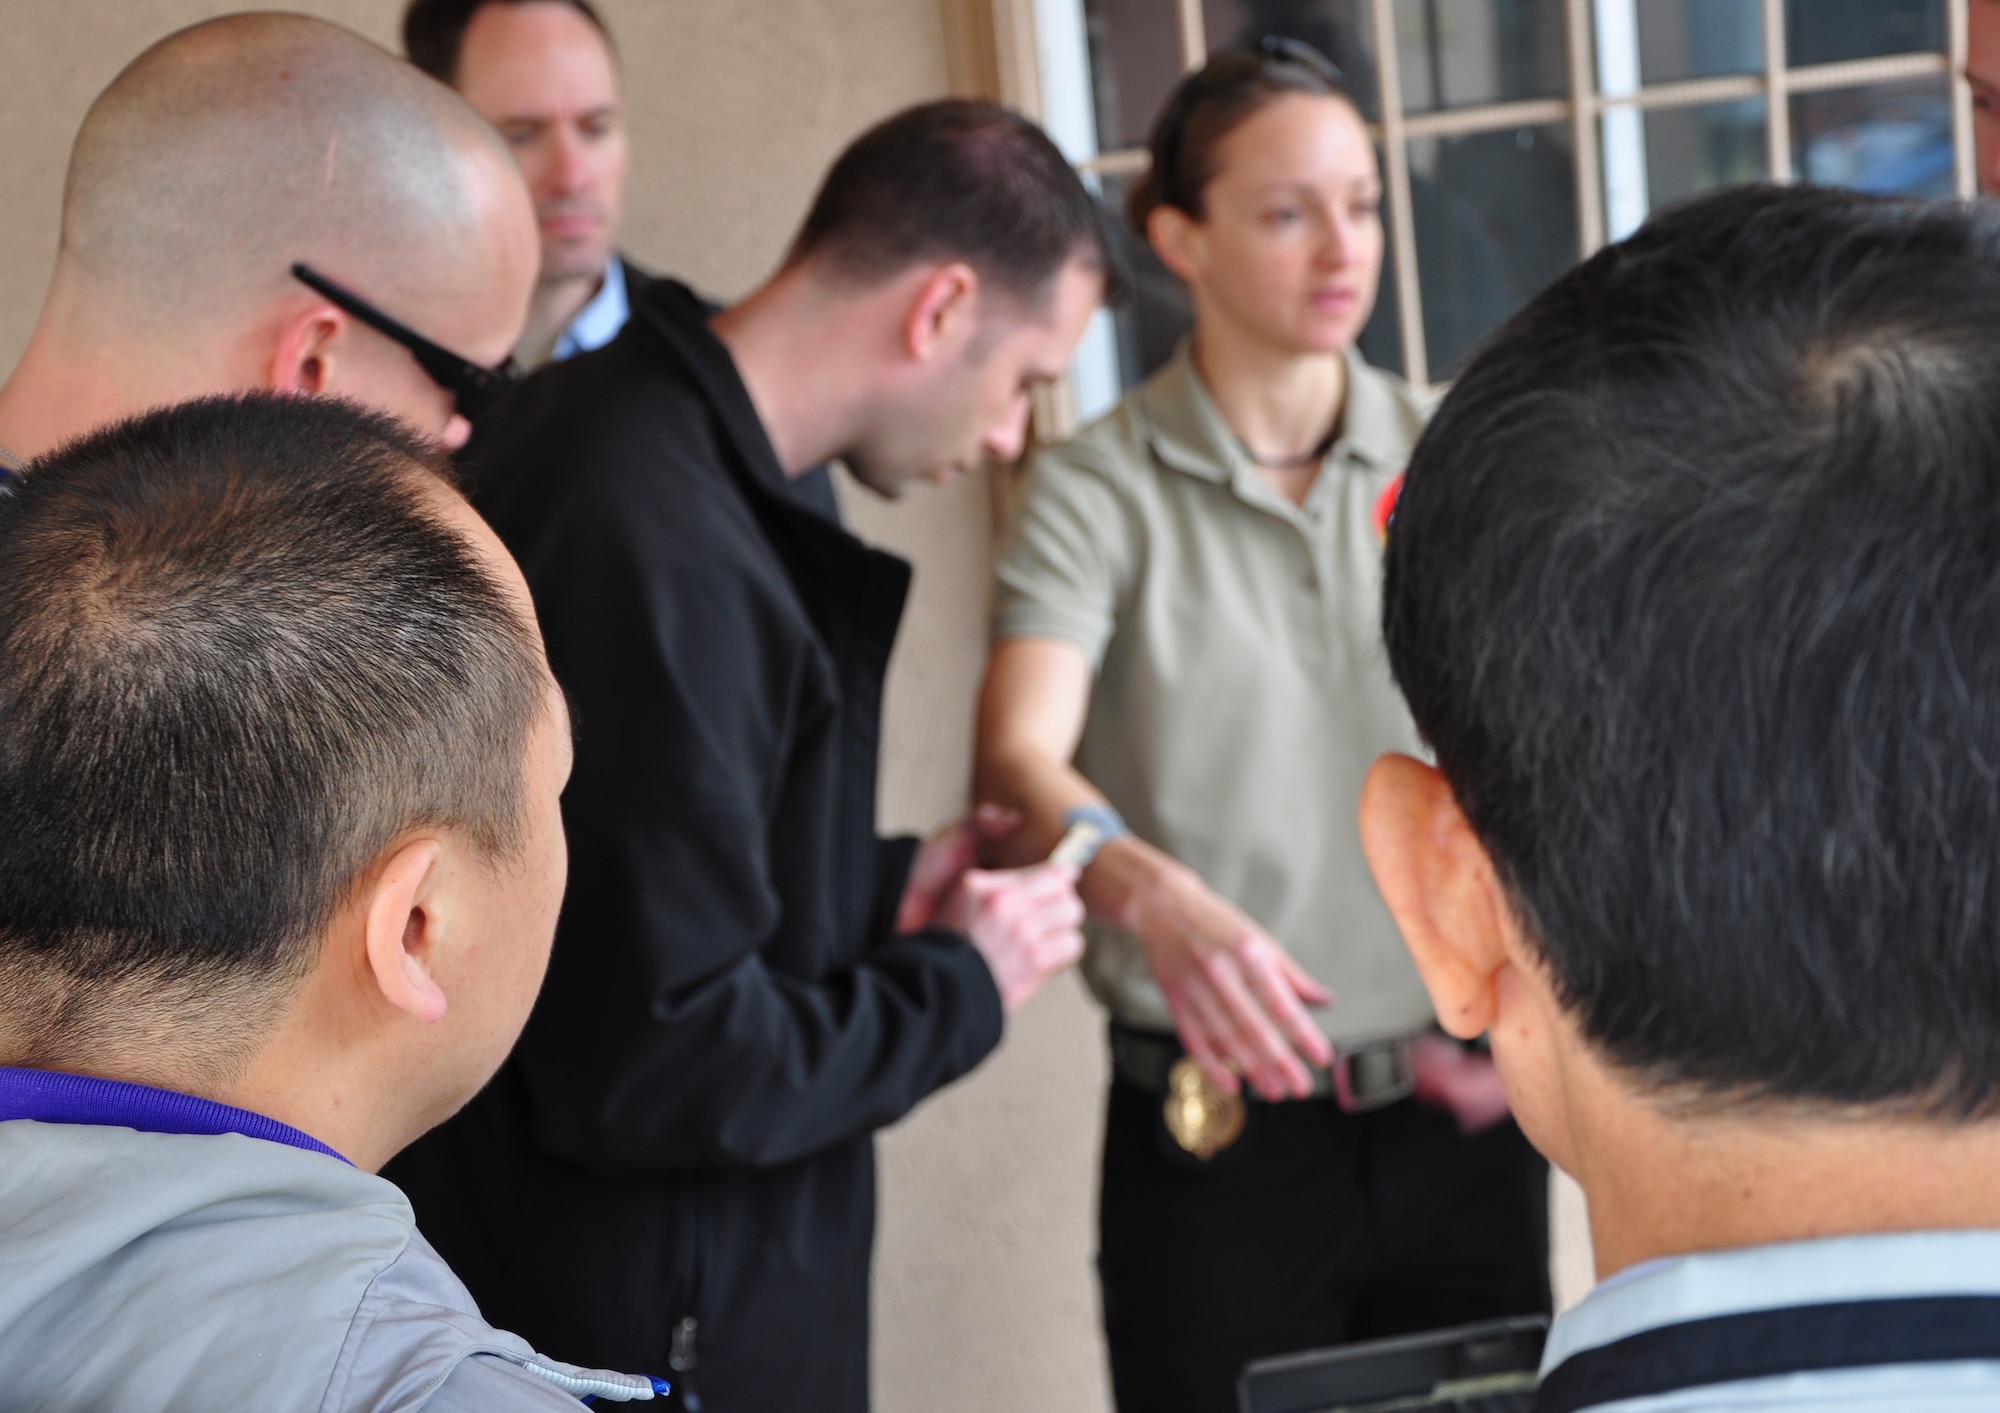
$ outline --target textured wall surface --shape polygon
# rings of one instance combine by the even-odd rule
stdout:
[[[877,1255],[877,1404],[885,1413],[982,1412],[1033,1406],[1051,1413],[1092,1413],[1105,1405],[1089,1259],[1100,1064],[1096,1025],[1078,988],[1067,982],[1027,1011],[995,1060],[883,1139],[882,1225]],[[939,0],[600,0],[623,47],[634,135],[626,245],[640,258],[724,298],[746,291],[774,265],[832,155],[872,120],[951,87],[947,19]],[[882,802],[886,827],[926,830],[962,809],[969,765],[972,697],[981,660],[991,522],[986,487],[973,481],[945,490],[921,489],[891,508],[858,491],[845,498],[860,532],[915,559],[917,584],[891,675]],[[36,316],[54,246],[58,203],[69,141],[92,96],[143,46],[183,24],[239,6],[204,0],[5,0],[0,53],[0,369],[12,368]],[[293,6],[337,20],[393,44],[400,0],[313,0]]]

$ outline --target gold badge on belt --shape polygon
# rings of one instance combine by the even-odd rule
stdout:
[[[1163,1117],[1169,1133],[1181,1148],[1205,1162],[1233,1144],[1244,1130],[1246,1111],[1244,1100],[1221,1089],[1192,1057],[1183,1056],[1170,1067]]]

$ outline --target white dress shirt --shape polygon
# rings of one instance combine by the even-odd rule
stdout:
[[[603,346],[612,340],[628,320],[630,312],[628,293],[622,261],[614,254],[608,262],[600,288],[564,330],[554,348],[552,358],[557,361]]]

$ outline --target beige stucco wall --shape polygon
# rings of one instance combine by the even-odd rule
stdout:
[[[977,1412],[1033,1407],[1049,1413],[1090,1413],[1105,1406],[1089,1266],[1089,1215],[1100,1062],[1094,1023],[1077,987],[1067,981],[1021,1017],[1001,1054],[966,1083],[934,1100],[885,1138],[877,1274],[877,1404],[886,1413]],[[945,93],[966,68],[947,47],[964,41],[940,0],[600,0],[623,47],[630,94],[634,157],[626,244],[638,257],[724,297],[745,291],[774,263],[830,157],[867,123],[905,104]],[[0,370],[10,369],[29,335],[52,254],[68,142],[91,97],[145,44],[183,24],[240,6],[206,0],[5,0],[0,45]],[[971,702],[981,657],[990,514],[985,487],[972,482],[889,508],[858,493],[846,498],[858,529],[916,560],[916,590],[891,679],[882,803],[888,827],[926,829],[961,809],[968,770]],[[392,44],[401,0],[315,0],[292,6],[342,22]]]

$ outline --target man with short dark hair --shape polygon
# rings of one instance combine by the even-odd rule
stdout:
[[[1389,536],[1384,614],[1390,663],[1438,764],[1385,756],[1369,776],[1360,814],[1371,864],[1448,1030],[1488,1037],[1523,1129],[1585,1188],[1601,1286],[1553,1327],[1537,1409],[1670,1413],[1699,1409],[1971,1410],[2000,1406],[2000,692],[2000,208],[1889,201],[1821,188],[1741,188],[1675,208],[1557,282],[1505,327],[1459,378],[1416,450]]]
[[[792,497],[790,481],[834,456],[881,496],[1020,453],[1033,386],[1059,376],[1103,292],[1105,257],[1095,203],[1044,133],[993,105],[945,101],[904,112],[863,136],[837,161],[784,267],[742,303],[714,317],[680,284],[654,283],[612,345],[543,370],[497,408],[466,451],[482,510],[525,565],[557,670],[585,725],[564,809],[576,863],[546,992],[515,1055],[468,1112],[407,1154],[395,1174],[488,1313],[567,1349],[644,1352],[709,1407],[862,1413],[868,1406],[868,1277],[874,1215],[873,1133],[976,1065],[998,1043],[1004,1017],[1082,949],[1073,868],[1055,864],[1009,874],[971,868],[981,839],[1008,827],[994,817],[963,823],[926,846],[875,837],[876,764],[884,673],[910,579],[906,563],[868,547]]]
[[[395,414],[417,430],[453,446],[465,440],[471,414],[505,381],[499,369],[520,329],[536,261],[531,210],[517,171],[490,127],[453,94],[347,29],[303,15],[255,13],[216,17],[164,37],[128,65],[93,102],[71,148],[54,273],[28,348],[0,391],[0,472],[93,427],[149,407],[241,388],[348,397]]]
[[[566,871],[558,799],[570,762],[565,708],[543,661],[526,587],[502,546],[447,482],[437,454],[386,419],[338,401],[258,395],[195,401],[111,426],[37,462],[0,501],[0,1384],[8,1407],[99,1409],[563,1410],[580,1394],[649,1399],[651,1381],[561,1366],[484,1321],[463,1288],[417,1233],[407,1202],[374,1170],[481,1086],[519,1033],[543,972]]]
[[[601,346],[613,338],[629,316],[629,295],[646,277],[615,249],[629,154],[622,85],[615,48],[602,18],[588,0],[411,0],[403,17],[404,50],[420,69],[455,89],[498,130],[514,153],[533,200],[542,242],[541,270],[515,357],[529,367]]]

